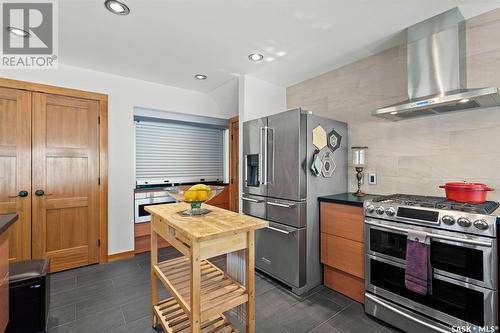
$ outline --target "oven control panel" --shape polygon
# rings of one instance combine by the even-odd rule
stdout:
[[[449,215],[444,215],[441,219],[441,221],[445,224],[450,226],[454,224],[456,222],[454,217]]]
[[[376,202],[365,202],[364,207],[365,216],[377,219],[381,219],[395,221],[402,223],[419,225],[457,231],[467,233],[492,237],[496,237],[496,216],[477,214],[467,212],[428,208],[424,207],[401,206]]]

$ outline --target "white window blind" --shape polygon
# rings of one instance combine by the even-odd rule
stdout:
[[[166,122],[138,121],[135,126],[136,130],[136,176],[138,184],[167,183],[210,181],[223,180],[224,174],[224,131],[219,128],[215,128]]]

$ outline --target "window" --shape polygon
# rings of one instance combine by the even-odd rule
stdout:
[[[206,181],[224,181],[224,154],[225,130],[220,128],[193,124],[180,123],[169,121],[145,121],[141,120],[135,122],[136,136],[136,176],[138,185],[148,184],[193,182]]]

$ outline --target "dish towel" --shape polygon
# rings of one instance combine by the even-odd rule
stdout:
[[[409,231],[407,238],[405,284],[406,288],[422,295],[428,295],[432,294],[432,269],[430,265],[430,238],[425,232],[417,231]]]

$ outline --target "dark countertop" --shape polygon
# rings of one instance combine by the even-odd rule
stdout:
[[[192,183],[174,183],[166,185],[165,184],[153,185],[145,185],[137,186],[134,190],[134,192],[141,192],[158,191],[162,191],[178,186],[186,186],[198,184],[203,184],[213,186],[228,186],[229,184],[230,183],[220,182],[194,182]]]
[[[4,215],[0,215],[0,234],[2,234],[18,219],[18,215],[16,214],[2,214]]]
[[[379,196],[375,195],[368,194],[362,197],[355,196],[351,193],[340,193],[342,194],[337,194],[325,196],[318,197],[318,201],[322,202],[326,202],[342,204],[362,207],[365,201],[370,200]]]

